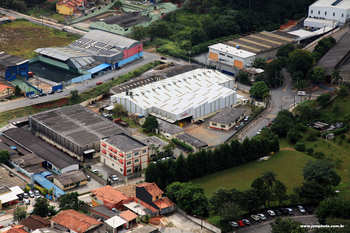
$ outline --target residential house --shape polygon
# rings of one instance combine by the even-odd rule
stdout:
[[[90,217],[75,210],[71,209],[67,210],[62,210],[55,216],[51,219],[51,227],[64,231],[67,231],[71,233],[83,233],[91,230],[101,225],[102,223],[93,218]]]
[[[124,219],[118,216],[114,216],[106,221],[105,222],[107,226],[106,227],[106,231],[109,233],[118,233],[118,231],[122,231],[125,227],[127,223]]]
[[[15,89],[12,87],[2,84],[0,84],[0,98],[8,97],[9,96],[14,95]]]
[[[127,223],[126,226],[128,228],[132,227],[132,225],[136,223],[136,218],[139,216],[130,210],[126,210],[119,214],[119,217],[123,218]]]
[[[209,126],[210,128],[222,130],[227,131],[231,129],[233,127],[241,120],[245,117],[245,114],[246,110],[228,107],[218,113],[209,120]]]
[[[54,177],[54,184],[56,184],[60,189],[65,190],[69,189],[83,185],[86,185],[87,183],[87,176],[84,172],[80,170],[75,170],[77,171],[72,171],[62,174],[58,175]]]
[[[65,0],[58,2],[56,5],[56,11],[60,14],[68,15],[72,15],[79,12],[84,13],[85,11],[86,0],[85,2],[82,0]]]
[[[23,229],[28,232],[34,231],[37,229],[48,227],[52,226],[51,225],[51,222],[39,216],[35,215],[30,215],[20,223],[23,225]]]
[[[28,233],[24,230],[23,229],[23,225],[18,225],[16,226],[15,226],[8,230],[1,233]]]
[[[112,210],[113,208],[120,209],[118,208],[123,208],[123,200],[129,199],[119,191],[118,191],[114,188],[108,185],[103,187],[102,187],[92,190],[91,191],[90,196],[92,200],[92,205],[94,206],[103,205],[107,207]]]
[[[102,205],[100,206],[98,206],[90,208],[90,217],[92,217],[96,219],[100,219],[103,222],[113,217],[118,215],[118,211],[113,211],[109,209],[109,208]]]
[[[162,197],[163,191],[153,182],[154,183],[149,183],[145,182],[138,185],[136,185],[136,198],[139,198],[138,199],[159,211],[159,214],[162,214],[169,213],[175,210],[175,205],[170,199],[166,197]]]
[[[185,133],[183,134],[177,135],[176,138],[180,141],[181,141],[190,146],[191,146],[194,152],[197,152],[208,146],[208,144],[206,142],[202,141],[195,137],[189,134]]]

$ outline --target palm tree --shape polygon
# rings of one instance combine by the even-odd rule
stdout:
[[[273,173],[273,171],[268,170],[263,173],[262,174],[261,178],[263,179],[265,183],[269,185],[271,190],[272,190],[273,186],[273,185],[276,181],[276,178],[277,174],[275,173]]]
[[[333,70],[331,76],[331,78],[335,80],[338,84],[339,86],[339,82],[337,81],[342,80],[342,77],[340,77],[340,70]]]

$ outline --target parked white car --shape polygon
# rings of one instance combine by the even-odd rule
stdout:
[[[305,91],[299,91],[298,90],[297,95],[301,96],[305,96],[306,95]]]
[[[298,204],[298,208],[301,213],[305,213],[305,210],[303,206],[299,205]]]
[[[267,210],[267,213],[271,216],[275,216],[275,215],[274,211],[270,210]]]
[[[260,213],[256,215],[259,216],[260,220],[266,220],[266,218],[264,214],[263,214]]]

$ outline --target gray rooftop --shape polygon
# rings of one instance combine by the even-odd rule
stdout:
[[[77,171],[72,171],[62,174],[54,176],[54,179],[58,180],[62,185],[65,185],[73,183],[78,182],[85,180],[87,180],[87,176],[84,172],[80,170],[75,170]]]
[[[39,173],[47,171],[47,169],[46,169],[41,166],[37,164],[33,165],[27,166],[24,168],[27,172],[36,174]]]
[[[155,77],[137,77],[139,78],[135,78],[123,83],[119,84],[115,86],[110,89],[113,94],[118,94],[144,85],[155,82],[159,80]]]
[[[193,136],[186,133],[182,134],[179,135],[175,137],[177,137],[177,138],[184,141],[197,148],[205,147],[209,145],[208,144],[194,137]]]
[[[131,27],[138,24],[152,20],[150,17],[146,16],[139,15],[139,13],[137,12],[127,12],[127,13],[119,15],[111,16],[106,18],[102,21],[100,22],[104,22],[107,24],[116,24],[120,26],[121,27],[126,28]]]
[[[159,130],[163,130],[164,132],[169,134],[172,135],[180,133],[182,133],[185,131],[182,128],[174,124],[169,123],[163,120],[157,118],[158,122],[158,128]]]
[[[28,116],[24,116],[24,117],[17,118],[9,120],[8,119],[8,123],[11,123],[15,125],[20,123],[24,123],[29,121]]]
[[[251,52],[256,54],[260,54],[271,50],[276,49],[286,44],[292,43],[296,43],[295,36],[290,35],[286,33],[273,33],[264,31],[262,32],[256,33],[239,38],[226,42],[222,43],[224,44],[235,47],[238,45],[242,49],[246,51]]]
[[[97,206],[90,209],[92,211],[94,211],[100,214],[108,217],[111,218],[119,214],[115,212],[110,210],[109,208],[102,205],[99,206]]]
[[[11,129],[7,131],[3,132],[3,136],[14,143],[17,148],[22,147],[26,150],[32,153],[36,154],[45,160],[50,162],[56,166],[61,169],[74,164],[78,164],[78,161],[70,157],[61,151],[50,145],[44,141],[38,138],[30,132],[25,130],[21,128],[14,128],[16,129]]]
[[[161,148],[166,145],[168,144],[168,143],[159,138],[155,136],[152,136],[150,137],[142,140],[140,141],[148,145],[154,144],[152,145],[159,146]]]
[[[104,139],[105,141],[106,142],[112,145],[125,152],[126,152],[143,147],[147,146],[148,145],[134,138],[123,133],[121,134],[117,134]]]
[[[212,122],[214,122],[228,125],[234,122],[242,116],[246,111],[246,110],[234,108],[228,107],[227,107],[223,109],[209,120]]]
[[[344,70],[349,66],[349,59],[347,59],[350,51],[350,34],[348,31],[341,39],[341,40],[336,43],[317,63],[316,66],[321,66],[326,69],[326,74],[330,75],[331,74],[333,70],[337,70],[338,69],[342,70],[342,65],[344,64],[345,65]]]
[[[130,131],[120,126],[92,111],[80,105],[75,105],[68,107],[55,109],[40,113],[35,114],[28,117],[36,121],[76,144],[80,146],[88,145],[92,143],[99,142],[100,138],[105,138],[115,134],[124,133],[129,134]]]
[[[10,159],[21,167],[24,167],[22,168],[29,166],[34,165],[45,162],[45,160],[39,156],[33,153],[29,154],[23,155],[12,155],[10,158]]]
[[[91,30],[83,36],[83,38],[90,39],[103,43],[110,45],[114,47],[120,48],[125,47],[123,48],[128,49],[140,44],[142,44],[143,43],[126,37],[98,30]]]
[[[5,68],[20,65],[26,62],[30,62],[28,60],[21,58],[20,57],[5,53],[6,52],[0,52],[0,67],[4,67]]]
[[[7,145],[1,141],[0,142],[0,150],[3,151],[8,151],[10,155],[14,155],[17,154],[17,150],[16,152],[15,150],[11,148]]]
[[[0,186],[5,186],[9,188],[11,188],[15,186],[20,186],[26,183],[25,181],[24,181],[20,178],[15,175],[10,176],[10,174],[9,170],[8,170],[2,166],[0,166],[0,173],[1,181]]]

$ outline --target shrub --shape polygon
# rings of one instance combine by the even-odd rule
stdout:
[[[325,158],[325,154],[324,153],[320,151],[316,151],[314,154],[314,157],[317,159],[324,159]]]
[[[347,143],[350,143],[350,136],[347,136],[346,139]]]
[[[298,151],[305,151],[305,144],[300,142],[297,142],[295,145],[295,149]]]
[[[310,155],[313,154],[314,150],[314,148],[312,147],[306,147],[305,152],[306,150],[306,154]]]
[[[100,11],[101,7],[101,6],[99,6],[98,8]]]
[[[330,94],[326,93],[325,94],[321,94],[321,95],[317,97],[316,101],[321,103],[323,105],[328,102],[331,98]]]
[[[346,139],[346,136],[343,132],[341,135],[341,139],[344,140]]]
[[[177,145],[179,145],[186,148],[187,149],[191,152],[193,151],[193,148],[185,143],[182,142],[178,140],[173,138],[172,141],[173,142]]]

